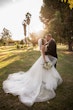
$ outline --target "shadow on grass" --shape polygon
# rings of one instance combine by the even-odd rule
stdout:
[[[12,59],[17,56],[16,53],[15,55],[7,56],[9,57],[5,58],[2,60],[0,61],[9,61],[7,60]]]
[[[57,67],[62,76],[63,80],[63,84],[58,87],[56,91],[57,94],[55,98],[49,101],[51,103],[44,102],[36,103],[31,107],[27,107],[19,101],[18,97],[16,95],[16,97],[10,94],[5,94],[3,90],[2,89],[2,82],[7,78],[8,74],[10,74],[21,71],[25,71],[29,70],[29,68],[33,65],[40,55],[40,52],[36,51],[32,49],[28,49],[25,53],[24,50],[20,53],[15,53],[17,54],[12,55],[12,57],[6,58],[5,61],[9,60],[16,57],[17,56],[20,58],[16,60],[8,65],[4,67],[0,70],[1,74],[0,79],[0,89],[1,87],[0,94],[0,110],[72,110],[73,108],[73,91],[72,93],[73,89],[73,75],[72,66],[73,62],[69,62],[73,60],[73,58],[71,54],[68,54],[62,53],[62,50],[59,50],[58,53],[59,54],[58,63]],[[68,59],[68,63],[67,61]]]
[[[8,65],[3,67],[3,68],[0,69],[0,77],[5,77],[7,75],[11,73],[17,72],[20,71],[26,71],[34,64],[32,63],[36,63],[35,62],[38,58],[40,55],[40,53],[38,51],[34,50],[27,50],[27,52],[24,52],[23,50],[23,52],[11,54],[10,58],[9,56],[6,58],[2,60],[2,62],[5,61],[3,62],[9,61],[9,64]],[[16,58],[15,59],[12,63],[11,60],[13,59]],[[17,56],[19,58],[16,59]],[[4,78],[0,78],[2,79]]]

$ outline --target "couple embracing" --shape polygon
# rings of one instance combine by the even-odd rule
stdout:
[[[55,90],[57,89],[58,85],[60,85],[62,83],[62,79],[60,75],[56,69],[57,55],[56,45],[55,41],[52,37],[51,34],[48,34],[45,39],[42,39],[42,38],[38,40],[38,44],[41,54],[41,55],[38,60],[34,63],[30,69],[26,72],[21,71],[16,73],[10,74],[7,79],[3,82],[3,88],[6,93],[10,93],[14,95],[18,95],[20,101],[26,105],[28,106],[32,106],[35,102],[41,102],[46,101],[52,99],[56,96]],[[44,68],[43,66],[46,62],[50,62],[51,65],[49,69]]]

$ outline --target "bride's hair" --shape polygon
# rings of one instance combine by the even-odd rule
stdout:
[[[41,46],[44,45],[44,39],[42,38],[41,37],[38,41],[38,45],[40,50],[41,50]]]
[[[42,45],[44,45],[44,39],[42,37]]]

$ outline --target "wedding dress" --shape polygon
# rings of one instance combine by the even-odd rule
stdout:
[[[6,80],[4,81],[3,82],[3,89],[5,92],[6,93],[10,93],[16,96],[17,94],[18,96],[20,101],[26,105],[28,106],[32,106],[35,102],[41,102],[49,100],[55,97],[56,95],[55,91],[58,85],[60,85],[62,83],[62,79],[60,75],[54,67],[53,65],[52,68],[48,70],[43,68],[43,62],[44,64],[43,56],[41,55],[38,60],[34,63],[30,69],[26,72],[21,71],[13,74],[10,74]],[[45,56],[47,61],[50,61],[47,55]]]

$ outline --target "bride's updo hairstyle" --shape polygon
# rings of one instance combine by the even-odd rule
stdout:
[[[42,37],[42,45],[44,45],[44,39]]]
[[[41,50],[41,46],[44,45],[44,39],[42,38],[41,37],[38,41],[38,45],[40,50]]]

